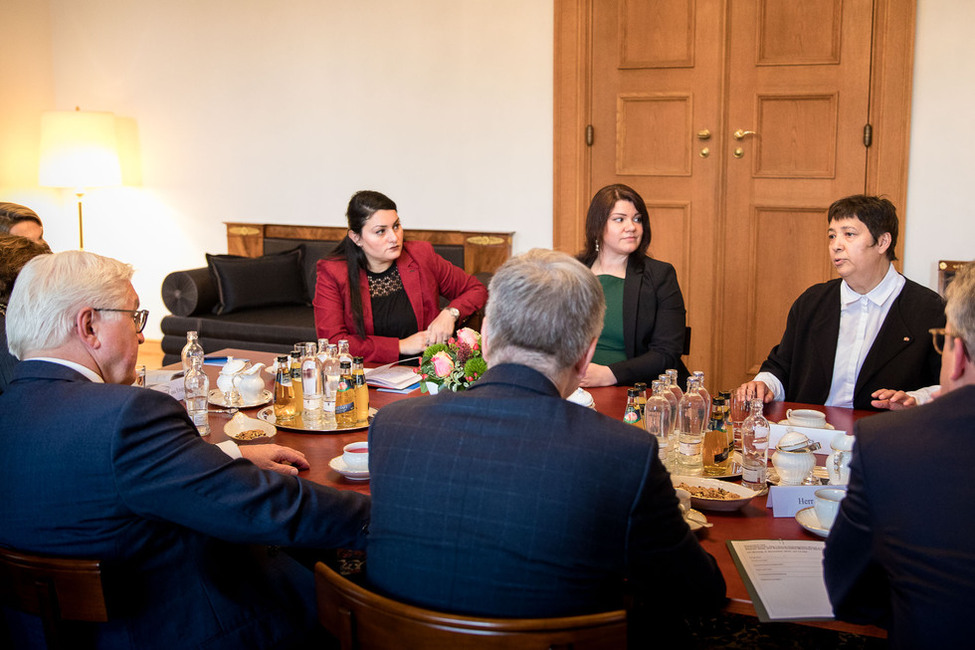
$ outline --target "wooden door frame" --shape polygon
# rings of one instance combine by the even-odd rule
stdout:
[[[590,150],[585,141],[585,130],[591,115],[591,81],[590,77],[592,8],[593,0],[554,0],[554,129],[553,248],[574,254],[583,246],[584,216],[588,206],[590,177]],[[916,15],[916,0],[874,0],[871,95],[868,117],[874,133],[873,145],[867,150],[867,165],[864,191],[869,194],[885,195],[900,209],[900,232],[905,233],[914,40]],[[903,258],[904,239],[901,235],[896,248],[897,256]]]

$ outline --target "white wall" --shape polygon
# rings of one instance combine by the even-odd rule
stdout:
[[[970,26],[975,22],[975,3],[965,0],[919,0],[915,49],[909,178],[907,205],[908,220],[905,243],[904,270],[907,276],[932,288],[937,288],[937,262],[941,259],[966,261],[975,259],[975,200],[972,193],[975,180],[975,125],[971,122],[975,112],[975,43],[972,39]]]
[[[405,227],[515,231],[515,249],[551,245],[553,0],[355,0],[206,0],[135,1],[131,0],[50,0],[55,102],[47,108],[105,110],[136,120],[141,152],[142,187],[91,191],[85,201],[85,242],[88,249],[135,263],[136,289],[152,313],[146,337],[159,338],[158,321],[166,312],[158,293],[168,271],[205,265],[204,252],[226,251],[224,221],[343,225],[347,198],[357,189],[379,189],[396,200]],[[52,224],[49,240],[55,249],[77,246],[73,226],[57,231]],[[74,223],[73,195],[66,193],[61,214],[42,214],[46,222]]]
[[[0,56],[0,84],[9,91],[0,107],[0,199],[24,202],[41,212],[51,244],[57,251],[77,245],[73,195],[36,186],[38,113],[48,109],[109,110],[135,121],[140,141],[141,185],[90,192],[86,199],[86,248],[135,263],[137,290],[152,313],[146,335],[159,339],[158,321],[165,313],[158,291],[168,271],[204,265],[203,253],[225,251],[224,220],[341,225],[345,202],[353,191],[367,187],[385,191],[398,202],[405,227],[515,230],[515,252],[552,243],[552,122],[553,0],[169,0],[163,3],[146,0],[2,0],[0,24],[9,25],[22,57]],[[967,187],[975,174],[975,136],[967,119],[975,112],[975,49],[964,29],[975,17],[975,3],[950,0],[919,1],[905,269],[908,276],[934,288],[937,260],[975,258],[975,221]]]

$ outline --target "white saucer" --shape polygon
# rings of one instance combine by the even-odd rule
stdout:
[[[329,466],[348,480],[359,481],[369,480],[369,470],[356,470],[349,468],[346,464],[342,455],[333,458],[329,462]]]
[[[787,419],[782,419],[777,424],[784,426],[790,426],[799,428],[818,429],[835,430],[835,427],[831,424],[827,422],[823,427],[809,427],[795,424],[791,422]]]
[[[824,538],[828,536],[829,532],[829,528],[824,528],[820,523],[813,507],[808,507],[798,511],[795,516],[796,521],[800,524],[800,526],[809,532]]]
[[[244,401],[243,399],[238,403],[232,405],[227,403],[224,393],[218,389],[212,389],[208,395],[208,399],[209,403],[215,406],[226,408],[234,407],[241,408],[251,408],[263,405],[273,401],[273,394],[271,390],[263,389],[258,401]]]
[[[686,513],[684,518],[690,529],[693,533],[706,527],[708,523],[706,516],[698,510],[690,509]]]

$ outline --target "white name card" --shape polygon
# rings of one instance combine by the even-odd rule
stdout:
[[[799,510],[814,506],[814,497],[815,491],[827,486],[802,486],[770,486],[767,501],[767,507],[772,508],[774,517],[794,517]]]

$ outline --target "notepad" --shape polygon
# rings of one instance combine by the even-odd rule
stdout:
[[[366,380],[367,384],[372,386],[400,390],[419,384],[420,378],[413,367],[392,365],[371,369],[365,369]]]
[[[803,540],[728,540],[727,545],[752,600],[760,621],[764,622],[777,621],[833,620],[833,613],[824,583],[822,560],[825,543],[821,541]]]

